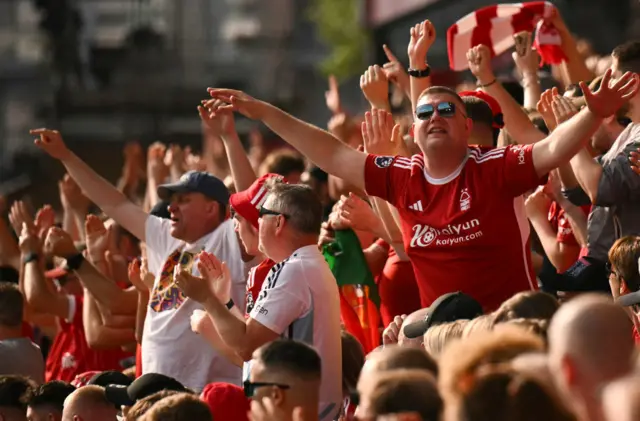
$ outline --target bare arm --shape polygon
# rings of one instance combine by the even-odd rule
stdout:
[[[106,307],[113,313],[122,314],[135,314],[138,300],[138,295],[135,289],[127,290],[122,290],[111,280],[98,271],[93,265],[86,261],[74,272],[80,279],[84,287]]]
[[[138,302],[136,314],[136,318],[135,335],[136,341],[140,344],[142,343],[144,327],[149,299],[150,291],[138,291]]]
[[[581,247],[586,247],[588,244],[588,236],[587,227],[588,219],[587,217],[580,207],[574,205],[567,199],[560,195],[560,197],[556,200],[563,210],[568,221],[572,229],[573,234],[576,240]]]
[[[24,290],[26,302],[35,312],[50,314],[54,315],[62,319],[67,319],[69,315],[69,300],[67,296],[53,290],[53,285],[49,286],[45,278],[41,263],[37,261],[33,261],[24,265],[23,269],[24,273]]]
[[[539,237],[544,250],[550,261],[559,273],[566,271],[577,259],[579,254],[580,248],[576,246],[569,245],[557,242],[556,234],[548,220],[542,215],[530,218],[531,222]]]
[[[85,289],[83,307],[83,320],[84,330],[87,342],[90,348],[95,349],[114,349],[131,343],[135,341],[135,337],[133,329],[127,328],[116,328],[106,326],[99,310],[98,305],[94,298],[89,291]]]
[[[12,267],[17,270],[20,270],[21,263],[20,260],[20,253],[16,242],[12,234],[10,229],[2,216],[0,216],[0,265],[7,265]]]
[[[427,59],[428,52],[436,37],[435,27],[428,19],[410,28],[410,41],[408,47],[409,64],[411,69],[416,70],[424,70],[428,68]],[[415,77],[410,77],[410,97],[413,111],[415,112],[419,98],[422,92],[432,85],[430,77],[417,78]],[[386,49],[387,57],[391,58],[388,53]]]
[[[589,197],[592,203],[594,203],[597,197],[598,193],[599,182],[602,175],[602,166],[595,160],[591,156],[586,148],[582,148],[570,161],[571,167],[580,186]]]

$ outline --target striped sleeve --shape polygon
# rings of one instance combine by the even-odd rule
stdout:
[[[365,168],[365,188],[368,195],[375,196],[385,200],[392,204],[396,204],[405,188],[410,178],[412,166],[412,162],[411,158],[396,156],[382,156],[370,154],[366,159]]]

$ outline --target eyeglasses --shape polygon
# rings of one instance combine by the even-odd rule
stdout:
[[[244,391],[246,398],[250,398],[254,396],[257,388],[264,387],[276,387],[285,390],[290,389],[291,386],[278,383],[266,382],[252,382],[248,381],[244,381],[243,386]]]
[[[437,110],[438,115],[442,117],[449,118],[454,116],[456,111],[456,105],[451,102],[442,102],[435,105],[431,104],[425,104],[419,105],[416,109],[416,117],[421,120],[425,121],[430,119]]]
[[[282,215],[286,220],[290,216],[281,212],[271,210],[267,209],[263,206],[261,206],[259,210],[259,217],[262,217],[266,215],[271,215],[278,216]]]

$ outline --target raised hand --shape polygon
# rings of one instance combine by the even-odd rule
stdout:
[[[65,144],[59,131],[43,128],[38,129],[32,129],[29,133],[40,137],[34,141],[35,145],[54,158],[61,160],[67,159],[71,153]]]
[[[577,108],[568,98],[561,96],[555,95],[551,104],[553,112],[558,125],[568,120],[580,111]]]
[[[135,259],[130,262],[127,269],[128,277],[130,282],[139,292],[148,293],[152,288],[153,284],[149,285],[144,282],[141,273],[141,263],[140,259]]]
[[[382,337],[383,345],[392,345],[398,343],[399,339],[400,329],[405,318],[406,318],[406,314],[401,316],[395,316],[393,321],[384,329]]]
[[[87,210],[90,204],[90,200],[85,196],[80,188],[73,178],[69,174],[65,174],[62,180],[58,182],[59,191],[61,203],[64,209],[84,214]]]
[[[199,254],[198,259],[197,267],[201,274],[209,286],[210,292],[214,294],[222,303],[227,303],[231,297],[231,276],[227,265],[219,260],[216,256],[211,253],[203,251]]]
[[[227,109],[238,112],[247,117],[256,120],[262,120],[268,107],[268,104],[252,97],[241,91],[229,89],[220,89],[208,88],[208,92],[213,99],[217,99],[231,105],[222,106],[221,109]]]
[[[338,203],[337,210],[339,218],[351,227],[352,229],[366,231],[367,231],[380,224],[379,219],[369,204],[361,198],[353,193],[349,193],[349,196],[342,196]]]
[[[77,255],[78,251],[70,235],[60,228],[54,226],[50,228],[46,237],[44,244],[44,249],[47,254],[63,258],[71,257]]]
[[[373,108],[385,109],[389,108],[388,104],[389,90],[389,84],[386,76],[383,70],[377,65],[368,68],[360,78],[360,87],[365,97]]]
[[[208,281],[200,277],[193,276],[188,270],[180,270],[175,272],[175,283],[186,296],[200,303],[205,303],[210,299],[212,294],[208,285]]]
[[[554,87],[543,92],[540,99],[537,104],[537,110],[541,115],[546,125],[551,133],[558,125],[552,106],[554,96],[559,96],[558,90]]]
[[[173,144],[166,150],[164,158],[164,164],[169,168],[176,171],[181,172],[184,168],[184,161],[185,161],[183,149],[179,145]]]
[[[85,222],[85,230],[86,244],[89,255],[92,262],[96,263],[102,260],[109,246],[111,239],[113,225],[110,225],[108,229],[103,222],[96,215],[87,215]]]
[[[164,162],[164,157],[166,153],[166,146],[159,142],[155,142],[148,148],[147,155],[147,168],[148,178],[155,181],[157,185],[164,183],[169,173],[169,169]]]
[[[528,218],[542,217],[546,218],[552,201],[549,197],[545,192],[543,186],[540,186],[530,195],[526,198],[525,203],[525,207]]]
[[[50,205],[45,205],[37,211],[34,222],[35,231],[39,238],[43,242],[49,229],[55,224],[55,212]]]
[[[392,52],[386,44],[382,46],[386,56],[389,61],[383,65],[383,70],[388,80],[393,83],[404,92],[410,95],[410,78],[405,68],[402,64]]]
[[[337,80],[334,75],[330,75],[328,81],[329,85],[329,89],[325,93],[325,98],[327,107],[334,115],[342,113],[341,99],[340,98],[339,89]]]
[[[581,81],[579,84],[583,91],[585,100],[590,111],[597,116],[601,118],[605,118],[614,114],[618,109],[637,94],[640,87],[639,77],[636,73],[627,72],[620,78],[614,82],[611,81],[612,70],[608,69],[605,73],[601,82],[601,86],[596,92],[592,92],[586,83]]]
[[[228,108],[222,108],[229,105],[219,100],[203,100],[202,105],[198,106],[198,111],[202,121],[213,134],[219,137],[231,136],[236,135],[236,132],[233,111]]]
[[[32,225],[31,228],[27,223],[23,223],[22,227],[18,233],[19,237],[19,247],[22,254],[25,255],[30,253],[41,254],[42,250],[42,244],[35,231]]]
[[[470,48],[467,53],[467,58],[470,70],[476,78],[480,85],[486,85],[492,82],[496,79],[491,66],[491,54],[489,48],[483,44]]]
[[[107,274],[112,280],[117,281],[123,281],[128,279],[128,263],[126,258],[120,254],[107,250],[104,254],[104,258],[106,265]]]
[[[361,127],[365,151],[370,154],[383,155],[396,155],[403,144],[400,129],[400,125],[394,123],[392,114],[383,110],[373,109],[365,114],[365,122],[363,122]]]
[[[415,66],[420,69],[424,68],[428,51],[434,42],[436,37],[436,31],[434,26],[428,19],[410,28],[410,41],[407,49],[411,67]]]
[[[540,65],[540,57],[536,50],[529,43],[526,50],[524,51],[524,55],[520,55],[517,50],[512,53],[512,57],[521,76],[525,79],[537,79],[537,72]],[[532,33],[526,34],[525,35],[532,37]],[[520,35],[517,33],[514,38]]]
[[[206,161],[200,156],[202,155],[194,154],[189,146],[184,149],[185,161],[184,159],[185,170],[188,171],[202,171],[202,172],[206,171]]]
[[[12,227],[16,235],[18,236],[22,233],[23,224],[26,224],[30,230],[34,229],[34,222],[33,218],[26,205],[23,201],[15,201],[12,205],[9,212],[9,220]]]

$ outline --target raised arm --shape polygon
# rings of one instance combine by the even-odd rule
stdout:
[[[408,47],[409,67],[413,70],[425,70],[429,67],[427,63],[427,54],[436,37],[436,31],[434,26],[428,19],[410,28],[410,41]],[[418,77],[410,76],[410,85],[412,109],[415,112],[419,97],[422,92],[431,86],[431,80],[429,76],[425,77]],[[389,53],[385,51],[389,58]]]
[[[319,167],[328,173],[341,178],[364,190],[364,170],[366,158],[365,154],[351,148],[326,131],[300,120],[270,104],[255,99],[242,92],[228,89],[210,89],[209,92],[213,99],[219,99],[230,105],[223,107],[239,112],[249,118],[260,120],[283,139],[306,156]]]
[[[60,160],[67,170],[90,200],[100,207],[103,211],[139,239],[144,242],[146,222],[148,216],[140,207],[129,201],[124,194],[94,171],[65,145],[59,132],[55,130],[43,129],[37,129],[29,131],[33,135],[40,136],[34,143],[54,158]]]
[[[538,176],[544,176],[550,171],[569,161],[585,144],[591,137],[605,118],[611,115],[621,107],[626,101],[637,93],[639,86],[637,75],[628,72],[610,86],[611,70],[609,69],[604,75],[600,89],[596,92],[591,92],[589,88],[584,82],[580,82],[587,104],[585,108],[569,120],[561,124],[545,139],[533,145],[533,162]],[[559,100],[558,106],[563,106],[564,102]],[[575,173],[579,180],[579,175]]]

